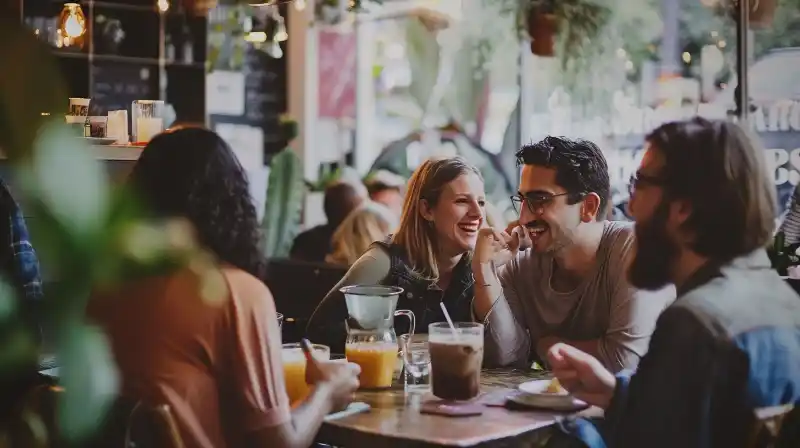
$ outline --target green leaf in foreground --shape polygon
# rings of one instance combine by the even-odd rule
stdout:
[[[61,363],[59,370],[60,383],[65,389],[63,397],[59,403],[58,414],[62,437],[70,441],[80,441],[92,435],[97,426],[112,404],[118,390],[118,374],[110,355],[111,351],[104,335],[96,328],[76,323],[68,327],[60,339],[63,343],[59,352]]]

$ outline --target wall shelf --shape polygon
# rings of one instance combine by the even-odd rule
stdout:
[[[158,65],[160,60],[153,58],[149,58],[126,56],[115,55],[93,54],[90,59],[99,62],[114,62],[130,64]],[[59,57],[86,60],[90,58],[89,54],[81,52],[76,52],[54,49],[53,53]],[[164,67],[181,67],[197,69],[205,69],[205,64],[197,62],[193,63],[175,62],[164,61]]]
[[[155,0],[144,1],[138,0],[77,0],[83,10],[87,24],[87,40],[82,48],[59,48],[54,24],[63,6],[63,0],[21,0],[26,23],[35,28],[41,39],[49,44],[64,77],[68,96],[91,98],[90,115],[104,115],[111,110],[129,110],[133,100],[162,100],[174,107],[177,122],[202,123],[206,121],[205,96],[207,21],[205,17],[187,14],[177,3],[172,2],[172,8],[165,13],[158,11]]]
[[[134,161],[138,160],[144,148],[140,146],[124,145],[92,145],[91,148],[96,160],[109,161]],[[0,148],[0,160],[5,160],[8,159]]]

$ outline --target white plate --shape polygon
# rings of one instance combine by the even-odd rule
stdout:
[[[523,383],[518,386],[519,392],[510,396],[509,400],[521,405],[526,406],[556,410],[561,411],[576,411],[588,407],[588,404],[568,394],[553,394],[544,392],[552,380],[544,379],[542,380],[536,380]]]
[[[368,411],[371,409],[370,405],[366,403],[362,402],[351,402],[345,410],[330,414],[326,415],[323,419],[327,422],[333,421],[338,419]]]
[[[79,137],[84,139],[91,144],[96,145],[110,145],[115,143],[117,139],[113,138],[91,137]]]

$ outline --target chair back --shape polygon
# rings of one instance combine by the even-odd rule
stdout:
[[[786,438],[783,432],[789,417],[793,412],[795,408],[792,404],[760,408],[755,409],[754,414],[754,425],[750,433],[750,439],[747,448],[781,448],[782,445],[781,440]]]
[[[62,443],[56,420],[56,407],[62,389],[45,384],[40,384],[25,393],[19,405],[14,407],[13,413],[0,424],[0,446],[42,447],[59,448],[66,445]]]
[[[91,447],[148,448],[184,448],[184,444],[177,425],[168,404],[149,404],[142,401],[133,401],[121,397],[113,406],[103,425],[101,432],[95,440]]]
[[[317,263],[286,259],[273,259],[268,261],[266,272],[265,283],[269,288],[274,298],[277,310],[284,315],[284,325],[283,332],[284,342],[297,342],[304,332],[307,323],[316,308],[325,296],[342,278],[347,271],[346,267],[321,263]]]

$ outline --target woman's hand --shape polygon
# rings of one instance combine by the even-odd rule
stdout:
[[[519,249],[520,241],[519,233],[515,232],[513,236],[492,228],[483,228],[479,230],[472,262],[479,265],[490,263],[494,263],[495,266],[500,266],[511,260],[517,253]]]

